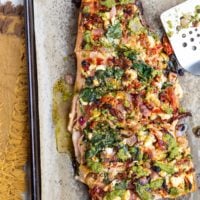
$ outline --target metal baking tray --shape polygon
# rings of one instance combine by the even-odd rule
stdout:
[[[25,166],[25,170],[27,175],[27,191],[23,195],[23,199],[32,200],[40,200],[41,195],[40,188],[41,190],[40,183],[40,151],[39,145],[40,147],[39,137],[38,113],[37,86],[37,80],[36,69],[37,71],[36,62],[35,52],[34,29],[34,25],[33,4],[33,0],[0,0],[0,3],[3,4],[7,3],[9,1],[14,5],[24,5],[25,32],[27,55],[28,72],[29,80],[29,114],[31,147],[31,157],[28,161],[27,166]]]
[[[41,198],[41,186],[40,163],[40,148],[39,125],[38,105],[37,72],[36,58],[35,43],[35,39],[34,20],[33,1],[31,0],[24,0],[25,20],[25,34],[26,38],[27,60],[28,69],[29,87],[29,121],[30,125],[31,153],[31,159],[30,166],[31,172],[29,177],[29,185],[30,183],[28,194],[28,199],[35,200],[40,200]]]
[[[62,200],[87,200],[88,196],[87,189],[81,184],[74,179],[74,171],[72,165],[72,161],[69,155],[58,153],[56,149],[56,143],[52,118],[52,93],[53,85],[57,79],[63,76],[67,71],[75,75],[76,71],[75,60],[69,55],[73,54],[75,43],[77,28],[78,10],[70,0],[25,0],[26,17],[27,54],[29,69],[30,105],[30,115],[32,154],[32,199],[36,200],[53,200],[57,199]],[[200,139],[195,137],[191,130],[200,124],[200,87],[196,87],[200,84],[200,77],[196,77],[186,72],[185,76],[179,78],[184,91],[184,96],[182,104],[186,109],[192,112],[193,116],[187,122],[189,127],[188,138],[192,151],[193,159],[198,177],[200,177]],[[159,19],[162,12],[184,1],[182,0],[168,0],[160,2],[160,0],[141,0],[143,4],[145,17],[150,27],[161,33],[162,27]],[[200,199],[200,190],[181,199],[194,200]],[[62,58],[67,57],[67,61]]]

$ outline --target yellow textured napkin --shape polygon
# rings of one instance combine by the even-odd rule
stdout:
[[[23,8],[22,6],[13,7],[10,2],[0,6],[0,200],[13,200],[22,199],[22,194],[26,188],[26,174],[24,170],[24,167],[27,162],[28,154],[28,147],[29,141],[28,137],[27,106],[28,102],[27,81],[27,71],[25,59],[25,48],[24,29]]]

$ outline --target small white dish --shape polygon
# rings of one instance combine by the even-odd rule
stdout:
[[[186,70],[190,72],[195,75],[200,75],[200,0],[189,0],[172,8],[162,13],[161,18],[162,23],[167,34],[175,54],[181,66]],[[199,19],[199,23],[197,27],[194,26],[191,19],[194,19],[194,15]],[[196,11],[198,7],[198,12]],[[186,19],[186,23],[184,23]],[[184,24],[185,26],[181,25]]]

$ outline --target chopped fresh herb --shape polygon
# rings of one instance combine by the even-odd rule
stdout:
[[[94,102],[99,99],[104,95],[110,91],[105,87],[97,87],[95,88],[87,88],[83,89],[80,93],[80,99],[84,102]]]
[[[162,179],[157,179],[150,182],[150,187],[152,190],[156,190],[161,188],[164,182],[164,180]]]
[[[88,158],[87,163],[88,167],[95,173],[101,173],[103,171],[103,167],[101,163],[92,161],[91,159],[89,160]]]
[[[162,71],[160,70],[153,70],[152,75],[152,77],[156,77],[158,74],[158,76],[162,74]]]
[[[162,89],[166,89],[168,87],[172,86],[172,83],[168,82],[164,82],[162,86]]]
[[[114,129],[110,128],[108,124],[102,124],[104,123],[97,125],[94,129],[90,130],[86,130],[88,129],[86,128],[85,127],[84,134],[85,132],[87,137],[87,133],[92,132],[92,137],[90,140],[90,146],[89,150],[86,151],[86,158],[90,158],[96,155],[101,152],[101,151],[107,147],[112,147],[116,145],[118,141],[118,136],[119,134],[117,129]]]
[[[90,44],[85,44],[83,48],[86,50],[88,50],[88,51],[92,49],[92,45]]]
[[[129,151],[133,159],[134,158],[135,160],[142,161],[143,159],[144,153],[137,147],[131,147]]]
[[[144,161],[147,161],[149,158],[149,154],[148,153],[144,153],[143,158]]]
[[[84,45],[84,49],[87,50],[91,50],[92,49],[92,45],[87,43]]]
[[[127,187],[128,186],[128,182],[125,180],[121,181],[120,183],[116,183],[115,185],[115,189],[118,190],[125,190]]]
[[[162,106],[162,110],[168,114],[172,114],[173,112],[173,108],[169,107],[171,106],[167,104],[163,104]]]
[[[177,143],[175,139],[172,135],[168,134],[165,134],[163,137],[163,141],[167,143],[168,147],[168,150],[169,154],[168,158],[171,160],[175,159],[176,157],[180,155],[179,148]]]
[[[139,151],[139,148],[137,147],[131,147],[129,151],[130,152],[132,156],[136,157]]]
[[[87,77],[85,83],[87,84],[85,85],[91,86],[93,83],[94,78],[92,77]]]
[[[125,56],[126,57],[132,61],[135,61],[137,59],[137,55],[138,53],[134,50],[124,45],[121,46],[117,48],[117,52],[119,57],[121,56]]]
[[[86,88],[82,90],[80,94],[81,101],[82,100],[85,102],[92,102],[96,100],[97,99],[97,95],[95,91],[95,89],[91,88]]]
[[[105,197],[103,198],[106,200],[114,200],[118,198],[116,197],[120,197],[120,199],[125,195],[126,191],[127,190],[114,190],[114,191],[107,193]]]
[[[162,171],[167,172],[169,174],[173,174],[175,172],[174,167],[169,164],[164,163],[160,162],[157,162],[153,165],[159,167]]]
[[[103,1],[101,0],[100,4],[107,7],[107,8],[111,8],[116,5],[116,4],[115,0],[105,0]]]
[[[163,140],[166,144],[167,142],[168,148],[169,151],[173,149],[173,148],[177,146],[177,143],[174,137],[170,134],[167,133],[163,135]]]
[[[138,62],[133,64],[133,68],[137,70],[138,72],[138,74],[141,80],[144,81],[148,81],[152,76],[153,68],[152,68],[148,65],[142,62]]]
[[[138,16],[134,18],[129,21],[128,27],[132,33],[141,33],[145,32],[146,29],[145,28],[141,23],[140,19]]]
[[[179,148],[180,147],[174,147],[169,153],[169,159],[173,160],[174,159],[180,155]]]
[[[143,177],[144,176],[148,176],[150,173],[150,171],[146,169],[142,168],[144,167],[138,166],[133,166],[132,169],[131,169],[134,174],[136,174],[137,178]]]
[[[90,148],[90,149],[86,151],[85,157],[86,159],[91,158],[96,155],[101,151],[101,148],[100,148],[93,146],[91,147]]]
[[[94,77],[98,80],[101,85],[105,85],[106,79],[105,81],[106,77],[106,71],[104,70],[98,70],[95,72],[95,76]]]
[[[172,187],[172,189],[171,187],[169,191],[170,195],[175,196],[177,196],[179,193],[178,189],[174,187]]]
[[[88,30],[84,32],[83,40],[87,43],[93,43],[92,36],[92,35],[91,31]]]
[[[149,188],[147,184],[147,186],[143,185],[145,186],[138,184],[136,184],[136,191],[141,199],[142,200],[152,200],[153,198],[151,194],[148,190]]]
[[[119,22],[117,22],[117,23],[109,27],[108,30],[106,34],[107,38],[112,40],[115,39],[120,39],[122,35],[122,32],[121,27]]]
[[[129,50],[124,52],[124,56],[131,60],[132,61],[136,60],[137,56],[136,52],[133,50]]]
[[[81,11],[85,14],[90,12],[90,7],[88,6],[84,6],[83,10]]]
[[[112,48],[113,46],[112,42],[107,39],[106,37],[102,37],[101,39],[100,37],[100,43],[103,47],[108,48]]]
[[[104,177],[103,181],[105,184],[109,184],[111,182],[109,178],[109,174],[108,173],[104,173]]]
[[[131,156],[126,146],[123,147],[118,151],[117,156],[120,160],[125,161],[129,159],[130,157],[131,159]]]
[[[107,81],[106,79],[109,78],[114,78],[118,80],[122,80],[121,79],[124,73],[124,70],[123,70],[118,67],[112,67],[114,68],[109,67],[105,70],[97,70],[94,77],[98,79],[97,80],[101,83],[101,85],[105,86]]]
[[[101,96],[109,92],[120,88],[121,84],[121,80],[124,73],[124,70],[123,70],[118,67],[112,67],[114,68],[109,67],[105,70],[97,70],[94,77],[90,77],[86,78],[86,84],[89,88],[82,90],[81,95],[82,100],[88,102],[92,102],[96,100],[101,98]],[[98,84],[94,87],[95,79]],[[94,88],[92,88],[93,85]]]
[[[120,80],[122,77],[124,73],[124,70],[123,70],[119,68],[114,68],[113,73],[114,77],[118,80]]]

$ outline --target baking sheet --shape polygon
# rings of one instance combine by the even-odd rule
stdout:
[[[41,145],[41,163],[42,185],[42,200],[53,200],[57,199],[62,200],[87,200],[88,198],[86,188],[74,179],[74,173],[71,160],[68,154],[61,154],[57,152],[53,125],[52,120],[52,90],[54,82],[67,72],[75,73],[75,66],[73,57],[69,55],[73,53],[76,35],[78,12],[74,5],[71,2],[71,0],[34,0],[35,23],[36,45],[37,57],[39,104],[40,137]],[[193,113],[193,118],[188,119],[189,129],[188,136],[197,173],[197,176],[200,176],[200,139],[196,138],[192,132],[192,128],[200,125],[200,77],[196,77],[186,72],[184,77],[180,77],[180,81],[184,91],[183,106]],[[161,30],[160,14],[171,7],[183,1],[184,0],[166,0],[161,2],[160,0],[142,0],[144,7],[147,23],[157,31]],[[200,199],[200,191],[198,190],[197,192],[181,199],[196,200]],[[64,57],[67,57],[67,62],[65,61]]]
[[[27,183],[26,190],[23,194],[20,194],[22,189],[22,188],[18,191],[12,191],[13,192],[10,196],[12,195],[12,198],[16,199],[17,197],[17,192],[22,199],[32,199],[31,192],[31,187],[30,164],[30,160],[28,157],[28,162],[25,167],[24,165],[25,174],[27,181],[25,184]],[[1,64],[5,65],[6,67],[5,62],[6,62],[11,64],[10,67],[14,67],[13,69],[13,70],[6,69],[7,72],[3,73],[5,72],[1,71],[3,77],[6,74],[11,79],[6,81],[10,81],[10,85],[12,82],[15,84],[13,81],[13,77],[10,76],[11,75],[15,74],[17,76],[18,72],[19,74],[20,67],[21,66],[12,66],[12,61],[11,60],[7,62],[5,57],[2,61],[1,59]],[[16,170],[15,171],[14,166],[10,166],[10,170],[14,169],[13,173],[17,172],[18,173],[13,175],[14,179],[16,174],[16,178],[15,182],[14,180],[9,182],[9,187],[6,187],[7,182],[5,183],[4,181],[5,186],[7,189],[12,188],[12,190],[15,186],[11,184],[17,184],[22,187],[21,185],[23,183],[19,183],[20,179],[20,173],[23,177],[23,174],[21,174],[21,168],[20,170],[18,169]],[[26,147],[24,145],[28,142],[24,140],[28,140],[27,135],[24,135],[24,133],[20,133],[19,131],[19,133],[17,136],[20,142],[21,139],[18,137],[23,137],[23,140],[24,144],[21,149],[19,149],[19,145],[16,152],[13,153],[15,154],[20,154],[18,155],[17,155],[18,161],[19,162],[20,161],[19,158],[21,158],[22,154],[21,150],[23,150],[26,152],[27,149],[23,149]],[[17,44],[19,48],[14,49],[17,51],[16,55],[20,55],[22,52],[19,51],[21,48],[19,44],[23,43],[24,44],[25,43],[21,41],[22,42],[18,42],[20,41],[12,43],[14,48]],[[14,6],[23,5],[25,1],[21,0],[9,0],[12,4],[14,4]],[[9,95],[3,94],[9,97],[7,108],[7,112],[5,116],[9,115],[10,108],[9,108],[11,96],[13,96],[15,100],[15,97],[12,95],[16,95],[14,93]],[[17,159],[16,158],[16,163],[14,162],[15,161],[9,160],[12,161],[10,165],[17,164],[19,169],[24,162],[22,160],[20,165],[20,163],[17,163]],[[8,58],[9,56],[9,55],[12,51],[10,52],[8,47],[8,49],[4,49],[1,53],[2,55],[4,51],[8,53]],[[8,0],[4,0],[0,0],[0,4],[6,4],[8,1]],[[5,193],[1,193],[1,199],[5,199],[8,197],[2,196]],[[19,97],[22,101],[24,99],[24,95]],[[21,84],[25,81],[20,79],[17,81],[21,80],[22,81]],[[8,85],[8,82],[4,85],[5,87]],[[19,64],[25,66],[23,61],[23,63]],[[24,72],[25,71],[21,71],[22,76]],[[12,140],[12,145],[16,145],[13,142]],[[6,46],[2,43],[1,44],[2,46]],[[13,40],[7,40],[11,42]],[[25,152],[24,156],[27,156]],[[24,53],[24,49],[23,47],[23,51]],[[16,69],[15,71],[14,69],[15,67]],[[15,86],[17,85],[13,85],[13,84],[11,85]],[[14,189],[18,189],[20,188],[16,188]],[[21,113],[22,111],[18,112]],[[19,22],[19,20],[16,21]],[[28,132],[25,133],[28,134]],[[15,87],[13,88],[16,89]],[[7,179],[10,180],[12,179]],[[4,64],[3,62],[4,60]]]

